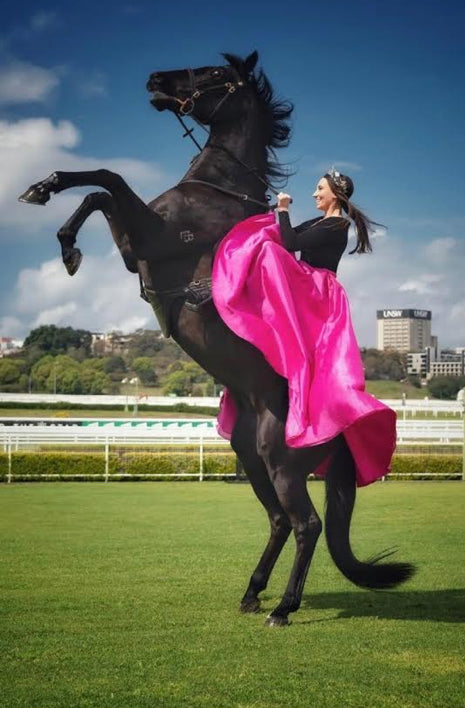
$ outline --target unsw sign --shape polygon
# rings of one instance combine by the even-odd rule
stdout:
[[[407,318],[431,320],[432,312],[427,310],[411,309],[387,309],[383,310],[377,310],[377,319]]]

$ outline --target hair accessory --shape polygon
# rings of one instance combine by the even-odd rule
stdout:
[[[336,170],[334,166],[332,166],[328,173],[331,178],[337,187],[346,194],[349,192],[349,185],[347,180],[341,173]]]

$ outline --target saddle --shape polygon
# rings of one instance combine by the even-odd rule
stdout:
[[[212,301],[212,278],[208,277],[197,280],[193,280],[187,285],[168,290],[157,291],[146,286],[140,277],[141,289],[140,295],[142,299],[150,304],[159,323],[163,334],[166,338],[170,337],[172,332],[171,316],[174,303],[180,299],[184,300],[183,306],[192,311],[197,312],[204,306]]]

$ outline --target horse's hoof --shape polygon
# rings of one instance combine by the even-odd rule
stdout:
[[[240,611],[245,614],[252,613],[259,613],[261,604],[259,598],[257,598],[250,601],[242,602],[240,606]]]
[[[78,270],[82,260],[82,252],[76,248],[72,248],[63,260],[64,264],[69,275],[73,276]]]
[[[41,205],[45,205],[50,199],[50,194],[48,190],[43,188],[38,185],[32,185],[29,189],[24,192],[18,199],[19,201],[27,203]]]
[[[270,614],[267,618],[265,622],[265,626],[270,627],[281,627],[288,626],[290,623],[287,617],[277,616]]]

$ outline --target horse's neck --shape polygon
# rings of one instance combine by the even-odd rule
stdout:
[[[213,127],[206,145],[186,174],[184,178],[208,181],[230,189],[236,188],[247,189],[257,195],[263,195],[265,188],[264,184],[256,177],[256,173],[264,179],[266,166],[266,149],[259,129],[249,122],[245,121],[240,126],[236,126],[229,129],[224,127]]]

